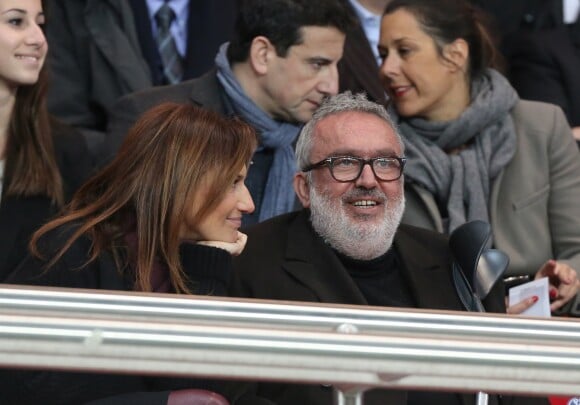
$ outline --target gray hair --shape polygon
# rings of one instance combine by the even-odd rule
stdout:
[[[354,94],[350,91],[346,91],[337,95],[327,98],[315,112],[312,117],[312,119],[305,124],[300,133],[296,146],[296,160],[297,166],[300,170],[310,164],[310,154],[312,147],[314,130],[318,123],[329,116],[350,111],[362,112],[372,114],[384,120],[393,130],[395,134],[402,151],[404,151],[404,144],[397,128],[383,105],[368,100],[364,93]]]

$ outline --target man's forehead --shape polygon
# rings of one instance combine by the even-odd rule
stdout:
[[[401,149],[393,128],[383,119],[371,113],[356,111],[348,111],[330,115],[318,122],[314,129],[313,138],[313,152],[324,153],[340,153],[347,154],[362,153],[375,156],[381,154],[399,154]]]
[[[370,112],[354,110],[350,110],[331,114],[321,119],[314,128],[323,132],[329,129],[336,131],[344,132],[348,133],[354,131],[359,131],[362,126],[364,128],[369,127],[381,131],[386,130],[384,131],[392,132],[392,127],[382,117]]]

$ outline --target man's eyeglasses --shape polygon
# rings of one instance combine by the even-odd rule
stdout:
[[[307,166],[301,171],[306,172],[323,167],[328,167],[333,178],[339,182],[349,182],[356,181],[360,176],[363,170],[364,166],[368,164],[371,168],[377,180],[386,182],[398,180],[401,176],[407,159],[403,157],[379,157],[367,159],[349,156],[341,156],[339,157],[329,157],[318,162]]]

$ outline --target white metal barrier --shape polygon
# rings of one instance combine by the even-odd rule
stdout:
[[[140,373],[168,375],[224,377],[241,379],[332,384],[338,388],[336,404],[362,404],[361,393],[369,387],[428,389],[455,391],[549,395],[576,395],[580,393],[580,322],[574,319],[535,319],[510,317],[499,315],[376,308],[220,298],[60,289],[1,286],[0,291],[0,367],[30,367],[50,369]]]

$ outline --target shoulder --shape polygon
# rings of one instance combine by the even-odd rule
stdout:
[[[241,230],[248,235],[247,243],[241,255],[235,259],[239,261],[254,260],[259,261],[267,257],[271,257],[280,255],[286,251],[290,234],[294,237],[297,235],[304,234],[308,228],[307,221],[307,215],[301,211],[280,215]]]
[[[171,85],[157,86],[131,93],[122,97],[117,104],[117,108],[128,103],[133,103],[144,108],[156,105],[162,102],[182,102],[186,101],[191,90],[194,84],[194,79],[189,81],[185,81],[181,83]]]
[[[42,285],[49,286],[76,287],[87,287],[86,283],[77,280],[79,274],[75,271],[85,267],[90,254],[91,242],[86,236],[79,237],[49,269],[47,265],[57,255],[71,237],[78,229],[78,225],[73,224],[59,227],[41,236],[36,245],[39,256],[34,256],[30,252],[21,264],[9,275],[6,282],[12,284]],[[83,277],[95,277],[96,273],[92,271],[84,271]],[[95,284],[90,282],[89,287]]]
[[[512,110],[511,114],[517,129],[527,132],[536,132],[544,133],[553,131],[555,126],[566,124],[567,122],[563,112],[561,108],[553,104],[537,101],[523,100],[519,100]]]
[[[550,150],[556,150],[566,154],[574,154],[577,152],[572,134],[571,129],[561,108],[553,104],[535,101],[520,100],[512,110],[512,116],[516,130],[518,146],[517,154],[518,158],[530,159],[530,158],[545,159],[546,152],[551,154]],[[537,151],[535,155],[531,157],[532,151]],[[521,156],[525,153],[528,156]]]
[[[133,288],[134,280],[130,272],[126,272],[119,268],[112,254],[109,250],[102,251],[93,261],[89,261],[92,251],[92,241],[87,235],[80,235],[50,267],[46,267],[66,245],[69,240],[79,229],[78,224],[72,224],[59,227],[42,236],[37,244],[40,257],[29,254],[26,258],[10,276],[6,282],[16,284],[38,285],[62,287],[101,289],[114,290],[129,290]]]
[[[139,110],[144,110],[164,102],[171,102],[184,103],[190,100],[199,104],[200,103],[205,106],[205,101],[216,97],[221,91],[217,79],[215,70],[211,70],[200,77],[182,82],[177,84],[154,87],[126,95],[119,100],[115,108],[123,108],[127,105],[133,105]]]
[[[280,215],[267,220],[244,229],[241,231],[248,235],[248,241],[246,247],[250,250],[262,250],[266,252],[272,249],[276,245],[284,246],[289,237],[289,234],[295,235],[310,231],[308,216],[310,211],[303,210]]]
[[[417,246],[421,246],[428,250],[448,252],[448,237],[445,235],[435,231],[406,224],[400,224],[396,234],[395,239],[399,244],[413,244]]]
[[[553,104],[548,103],[540,101],[526,100],[520,99],[515,105],[512,110],[512,114],[515,116],[526,115],[531,113],[548,114],[553,114],[560,108]]]
[[[132,124],[141,114],[153,107],[165,102],[184,103],[191,102],[205,107],[204,102],[217,102],[221,106],[221,95],[217,89],[220,89],[214,69],[202,76],[176,84],[161,86],[156,86],[128,94],[123,96],[118,100],[110,111],[110,124],[107,132],[115,132],[115,124],[126,121]],[[123,134],[128,127],[123,129]]]

